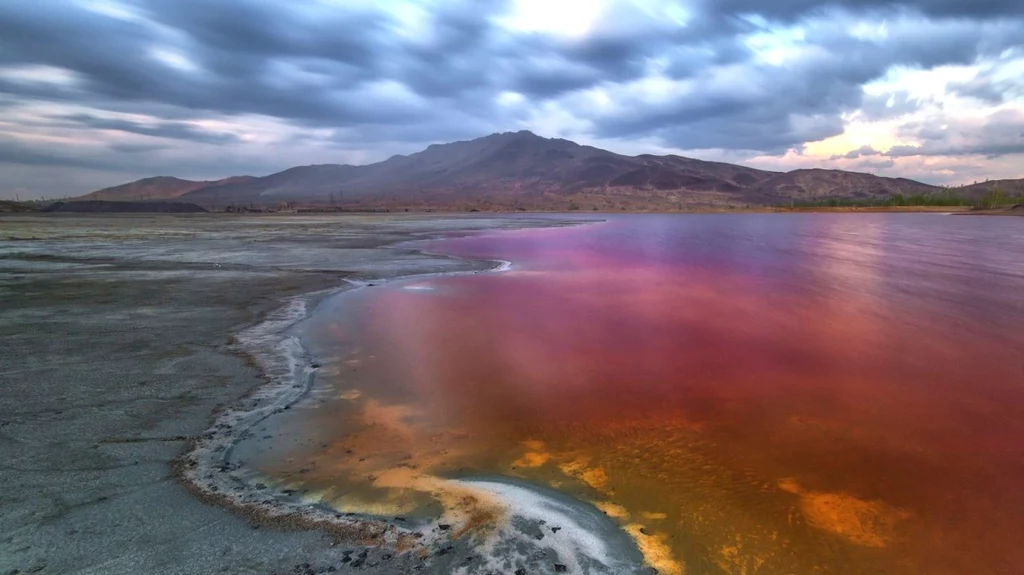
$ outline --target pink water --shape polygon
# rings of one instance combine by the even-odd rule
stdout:
[[[1024,247],[1024,220],[930,215],[812,215],[624,216],[591,226],[506,232],[434,242],[426,248],[462,256],[511,260],[514,268],[504,273],[435,277],[387,284],[352,297],[312,328],[320,354],[336,351],[334,384],[342,399],[312,420],[329,440],[300,459],[320,463],[302,479],[312,485],[344,485],[383,506],[419,507],[439,498],[419,480],[405,483],[393,471],[403,465],[436,478],[495,473],[554,487],[602,508],[633,536],[653,566],[670,573],[1007,573],[1024,571]],[[354,449],[373,453],[359,463],[342,455]]]

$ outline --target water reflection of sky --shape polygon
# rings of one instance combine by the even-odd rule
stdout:
[[[1014,533],[1024,532],[1024,496],[1016,486],[1024,467],[1024,361],[1018,351],[1024,347],[1024,233],[1018,222],[963,217],[859,215],[624,216],[584,227],[503,232],[433,243],[430,250],[515,261],[513,272],[410,280],[363,296],[361,341],[371,355],[366,374],[393,398],[403,398],[423,423],[461,454],[458,465],[558,485],[575,478],[603,502],[620,506],[633,523],[647,513],[667,552],[684,562],[710,561],[726,572],[737,572],[753,556],[772,573],[843,564],[853,572],[996,572],[1011,561],[1024,561]]]

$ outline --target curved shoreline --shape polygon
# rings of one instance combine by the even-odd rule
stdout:
[[[282,299],[283,304],[260,322],[236,334],[233,352],[245,357],[257,367],[265,381],[230,406],[219,406],[214,412],[212,425],[202,434],[191,440],[185,452],[174,461],[173,470],[192,495],[203,501],[226,508],[245,517],[252,523],[283,529],[319,529],[345,540],[367,546],[386,546],[399,552],[428,546],[447,539],[400,526],[385,519],[366,518],[334,511],[289,497],[283,491],[250,482],[243,467],[231,461],[232,451],[239,442],[248,437],[254,426],[278,413],[291,408],[312,390],[318,365],[297,337],[287,332],[310,316],[310,305],[338,294],[387,282],[435,276],[500,272],[512,269],[514,263],[504,260],[468,258],[416,249],[417,253],[454,259],[495,263],[491,269],[481,270],[410,274],[382,280],[363,281],[346,279],[347,285],[307,293]],[[444,238],[427,238],[402,242],[387,247],[394,249],[410,249],[407,244]]]
[[[472,275],[513,270],[513,261],[466,257],[414,248],[408,244],[445,238],[434,237],[396,243],[387,248],[413,250],[421,255],[492,264],[489,269],[418,273],[377,280],[343,280],[349,284],[289,297],[260,323],[237,333],[234,351],[254,362],[266,380],[236,402],[215,412],[215,420],[205,433],[196,437],[174,464],[175,473],[196,499],[233,511],[249,520],[257,528],[263,525],[281,530],[316,530],[334,537],[336,541],[384,550],[420,563],[414,569],[428,568],[433,572],[467,571],[471,560],[474,568],[501,569],[514,565],[539,566],[538,561],[546,561],[550,570],[578,573],[647,573],[651,570],[637,541],[593,503],[550,496],[550,489],[519,484],[514,478],[495,478],[492,483],[424,476],[418,482],[442,499],[477,502],[474,506],[491,510],[498,522],[488,536],[461,537],[478,518],[467,509],[449,509],[427,524],[410,524],[403,519],[342,512],[322,502],[259,475],[232,456],[235,449],[258,424],[302,401],[314,388],[319,364],[292,329],[310,317],[313,307],[330,297],[384,283],[454,275]],[[561,519],[542,544],[544,525],[554,517]],[[462,564],[449,564],[456,554],[465,558]]]

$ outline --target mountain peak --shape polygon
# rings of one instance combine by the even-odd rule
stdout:
[[[533,133],[532,131],[523,129],[525,130],[500,132],[493,133],[480,139],[495,139],[500,138],[504,139],[511,138],[526,138],[547,139]]]
[[[623,211],[791,203],[795,200],[830,198],[880,199],[896,193],[930,193],[937,188],[916,182],[840,171],[810,170],[782,174],[737,165],[673,156],[626,156],[559,138],[548,138],[526,129],[493,133],[470,140],[430,145],[426,150],[367,165],[318,165],[297,167],[259,178],[244,178],[213,182],[193,182],[156,178],[96,192],[89,199],[142,199],[177,198],[209,204],[272,204],[283,201],[298,201],[318,205],[340,200],[339,190],[344,189],[344,202],[352,207],[380,206],[462,208],[575,209]]]

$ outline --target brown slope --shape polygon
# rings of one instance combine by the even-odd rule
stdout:
[[[784,203],[790,201],[815,201],[827,199],[845,199],[856,200],[883,199],[898,193],[906,195],[941,193],[942,188],[903,178],[888,178],[865,173],[820,169],[801,169],[776,175],[757,184],[754,189],[767,198],[775,198],[775,203]]]
[[[75,198],[74,201],[95,200],[128,201],[140,200],[173,199],[192,191],[213,185],[220,185],[232,182],[241,182],[252,178],[248,176],[237,176],[214,181],[194,181],[166,176],[159,176],[139,180],[122,185],[106,188]]]
[[[270,205],[285,201],[323,205],[333,200],[344,205],[402,205],[446,208],[473,205],[535,209],[563,209],[573,204],[584,209],[668,209],[738,205],[766,205],[831,198],[860,199],[887,197],[893,194],[935,193],[939,188],[910,180],[834,170],[798,170],[784,174],[735,165],[674,156],[626,156],[565,140],[539,137],[527,131],[499,133],[473,140],[431,145],[419,153],[395,156],[378,163],[360,166],[328,164],[296,167],[264,177],[209,184],[183,193],[179,199],[205,205],[253,204]]]
[[[1008,196],[1016,196],[1024,194],[1024,179],[1004,179],[1002,180],[994,180],[953,188],[951,190],[954,194],[973,199],[978,199],[992,191],[1000,191]]]
[[[545,202],[564,203],[564,198],[583,193],[613,196],[667,197],[668,192],[685,195],[690,192],[707,192],[735,202],[750,201],[742,197],[750,186],[771,177],[774,173],[733,165],[672,156],[625,156],[562,139],[543,138],[526,131],[491,135],[473,140],[430,146],[421,152],[405,156],[395,156],[383,162],[364,166],[321,165],[300,167],[239,184],[206,187],[187,194],[184,198],[204,204],[214,201],[271,203],[284,200],[317,203],[328,202],[331,194],[343,193],[345,202],[422,202],[444,204],[484,200],[507,206],[525,201],[534,208]],[[679,203],[679,196],[670,201]]]

